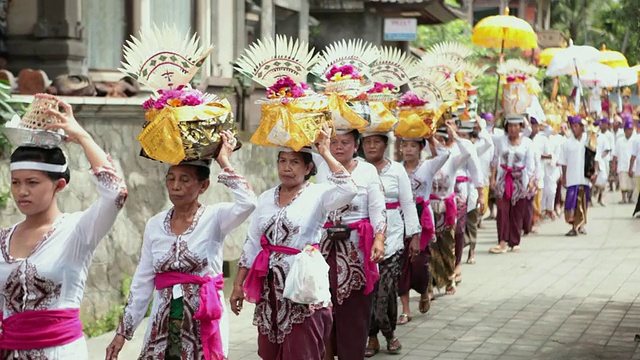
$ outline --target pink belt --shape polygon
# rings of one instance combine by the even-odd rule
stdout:
[[[456,183],[462,183],[467,182],[471,179],[469,177],[465,176],[460,176],[456,177]]]
[[[222,274],[215,277],[201,276],[178,272],[166,272],[156,274],[155,281],[155,289],[160,290],[180,284],[196,284],[200,285],[199,298],[199,306],[197,311],[193,318],[200,321],[200,335],[202,343],[205,360],[221,360],[225,359],[223,351],[222,341],[219,323],[222,316],[223,308],[219,293],[224,287]]]
[[[420,222],[422,229],[420,236],[420,245],[421,251],[425,251],[429,243],[435,233],[435,229],[431,213],[430,204],[430,199],[425,201],[424,197],[418,197],[415,204],[422,205],[423,210],[420,218]]]
[[[393,210],[398,209],[401,205],[399,201],[395,202],[389,203],[386,203],[386,209],[389,210]]]
[[[0,336],[0,349],[11,350],[24,350],[41,349],[65,345],[77,340],[83,337],[82,326],[79,316],[79,309],[60,309],[58,310],[38,310],[26,311],[12,315],[2,321],[2,333]]]
[[[433,194],[430,195],[430,200],[436,200],[443,201],[445,205],[445,226],[451,226],[455,225],[457,212],[457,209],[455,201],[455,193],[453,193],[443,199]]]
[[[507,200],[509,200],[512,198],[514,190],[514,186],[513,171],[521,171],[525,168],[523,167],[515,168],[515,169],[511,167],[507,167],[506,165],[501,165],[501,167],[505,172],[505,191],[504,193]]]
[[[300,249],[284,246],[270,245],[265,235],[262,235],[260,241],[262,249],[258,254],[255,259],[252,266],[249,271],[243,286],[243,290],[245,294],[245,299],[250,302],[257,304],[260,299],[262,288],[262,279],[267,276],[269,269],[269,260],[271,252],[276,252],[294,256],[302,251]]]
[[[372,292],[376,283],[380,276],[377,264],[371,260],[370,256],[374,238],[374,232],[369,219],[365,218],[353,223],[348,224],[351,230],[357,230],[360,240],[358,246],[359,250],[363,252],[363,264],[366,282],[364,291],[367,295]],[[331,221],[324,224],[324,229],[335,225]]]

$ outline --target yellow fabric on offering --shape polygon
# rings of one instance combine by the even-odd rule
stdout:
[[[386,103],[382,102],[374,102],[370,101],[369,104],[371,111],[371,124],[364,129],[363,132],[367,132],[386,133],[393,130],[398,121],[398,120],[391,110],[396,107],[397,102],[390,102]]]
[[[408,107],[409,108],[401,108],[398,116],[399,120],[398,125],[395,130],[395,135],[402,138],[424,138],[433,135],[436,129],[435,113],[433,109],[428,109],[417,107],[412,108]]]
[[[298,151],[304,147],[312,145],[317,138],[323,124],[329,120],[329,114],[327,110],[325,102],[297,101],[286,103],[268,104],[262,105],[262,116],[260,125],[250,140],[254,144],[262,146],[284,146],[292,149]]]
[[[332,93],[328,95],[329,103],[329,107],[336,130],[337,129],[343,130],[362,129],[370,124],[359,115],[347,104],[347,100],[336,93]]]
[[[146,112],[147,123],[138,137],[144,152],[151,158],[174,165],[186,160],[193,160],[203,158],[211,158],[213,153],[221,145],[219,133],[224,130],[237,131],[229,102],[223,99],[219,102],[195,106],[173,107],[166,107],[160,110],[153,109]]]

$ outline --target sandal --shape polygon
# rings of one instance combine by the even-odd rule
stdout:
[[[568,233],[565,234],[565,236],[574,237],[578,235],[575,229],[571,229]]]
[[[404,325],[408,323],[412,320],[412,317],[410,315],[403,313],[404,314],[400,314],[396,323],[398,325]]]
[[[419,301],[419,309],[420,313],[424,314],[428,312],[430,309],[431,303],[431,299],[429,295],[430,294],[422,294]]]
[[[387,339],[387,351],[391,354],[399,354],[401,349],[402,349],[402,346],[397,337],[395,337],[391,339]]]
[[[520,252],[520,246],[518,245],[511,247],[511,251],[516,253]]]
[[[365,350],[365,357],[369,358],[377,354],[380,350],[380,345],[378,340],[377,337],[369,337],[368,343]]]
[[[506,247],[496,246],[497,247],[490,248],[489,251],[490,253],[495,254],[500,254],[508,252]]]
[[[447,295],[453,295],[457,292],[456,291],[455,283],[452,285],[447,286],[445,293]]]
[[[457,285],[461,283],[462,281],[462,275],[460,274],[456,274],[454,280],[455,284]]]

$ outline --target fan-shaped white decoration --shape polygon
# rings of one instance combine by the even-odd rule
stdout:
[[[410,80],[408,84],[410,89],[421,99],[438,106],[446,101],[454,101],[457,97],[455,89],[450,81],[440,72],[434,70],[428,71],[418,65],[412,69],[412,73],[417,75]]]
[[[124,48],[124,62],[119,70],[127,75],[132,77],[142,84],[149,86],[155,90],[164,89],[174,89],[180,86],[189,84],[206,58],[213,50],[213,46],[205,47],[199,44],[199,38],[195,33],[191,38],[188,34],[183,34],[178,31],[175,25],[169,26],[165,24],[161,29],[154,24],[152,28],[148,28],[141,30],[137,38],[133,36],[126,44]]]
[[[459,42],[448,41],[436,44],[430,48],[425,56],[443,55],[450,55],[456,57],[460,60],[464,60],[465,59],[473,54],[473,49],[469,46],[463,44]]]
[[[384,47],[380,49],[380,55],[376,61],[371,66],[371,78],[374,82],[383,83],[389,83],[399,87],[407,83],[410,78],[409,72],[415,62],[412,56],[409,55],[397,48],[393,47]]]
[[[370,77],[370,66],[378,59],[380,52],[377,47],[370,43],[366,42],[361,39],[352,39],[348,41],[342,40],[329,45],[322,53],[321,59],[318,61],[317,65],[312,68],[312,73],[321,78],[327,80],[325,76],[332,66],[338,66],[351,65],[361,76]]]
[[[314,49],[309,49],[309,43],[281,35],[277,35],[275,41],[269,37],[263,41],[259,40],[254,43],[246,49],[244,54],[236,61],[236,69],[245,75],[251,78],[258,83],[266,87],[270,87],[280,79],[288,76],[297,83],[305,82],[310,67],[314,65],[319,59],[319,55],[314,55]]]
[[[519,59],[509,59],[503,63],[498,66],[497,71],[499,75],[506,76],[533,76],[538,73],[538,68],[526,61]]]
[[[486,69],[486,65],[485,67],[480,67],[476,65],[469,62],[465,61],[463,65],[463,67],[462,71],[464,75],[465,81],[470,84],[471,83],[476,80],[479,76],[483,74]]]
[[[433,70],[437,71],[441,73],[447,77],[454,77],[456,73],[463,70],[464,65],[464,61],[457,57],[452,55],[444,54],[438,54],[434,55],[427,55],[421,58],[421,64],[422,67],[428,70]]]

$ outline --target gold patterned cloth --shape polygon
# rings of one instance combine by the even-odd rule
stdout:
[[[216,157],[222,144],[220,136],[220,131],[229,130],[237,134],[235,120],[229,102],[225,99],[218,102],[194,106],[173,107],[167,106],[160,110],[152,109],[146,112],[147,121],[138,139],[142,147],[144,156],[160,161],[175,165],[183,161],[202,159],[211,159]]]
[[[402,138],[425,138],[433,135],[437,127],[436,120],[436,113],[433,109],[425,107],[401,107],[399,110],[398,117],[399,121],[395,131],[395,135]]]
[[[252,137],[251,142],[257,145],[264,146],[280,146],[288,147],[296,151],[300,151],[304,147],[314,144],[319,134],[323,124],[330,120],[330,114],[328,110],[326,101],[318,100],[320,101],[293,101],[286,103],[281,102],[263,105],[260,125]]]

